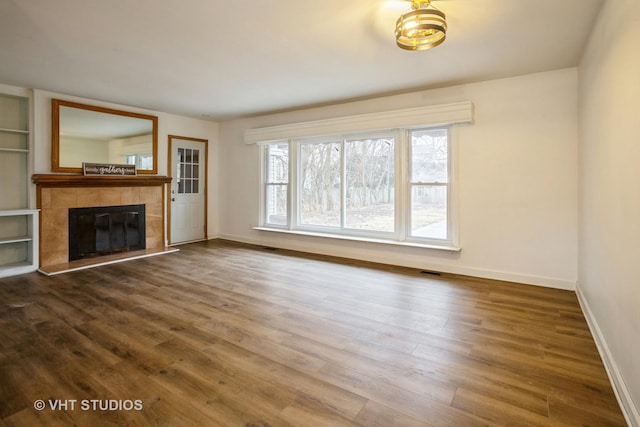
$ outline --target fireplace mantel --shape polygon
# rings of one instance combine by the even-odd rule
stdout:
[[[154,186],[170,183],[172,178],[167,176],[151,175],[125,176],[93,176],[75,175],[53,174],[34,174],[32,177],[32,182],[37,185],[50,188],[53,187],[131,187]]]

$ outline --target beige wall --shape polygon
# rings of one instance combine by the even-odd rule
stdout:
[[[606,1],[597,22],[579,68],[580,122],[579,282],[578,292],[628,415],[633,419],[632,425],[640,426],[640,189],[640,3],[636,0]]]
[[[394,264],[573,289],[577,278],[577,69],[556,71],[369,100],[221,123],[220,198],[224,201],[219,208],[221,237],[247,242]],[[244,144],[243,137],[245,129],[454,102],[473,101],[475,109],[475,125],[459,127],[459,179],[460,253],[288,235],[252,230],[258,223],[258,146]]]
[[[71,138],[60,136],[60,146],[65,148],[60,151],[60,165],[75,167],[82,167],[82,162],[90,162],[99,163],[108,158],[109,154],[108,144],[99,143],[94,140],[85,138]]]

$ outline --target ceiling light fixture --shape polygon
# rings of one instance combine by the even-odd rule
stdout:
[[[399,17],[396,23],[395,35],[397,45],[401,48],[407,50],[426,50],[437,46],[443,43],[446,37],[446,33],[447,27],[445,14],[431,5],[431,0],[411,0],[411,10],[406,12]]]

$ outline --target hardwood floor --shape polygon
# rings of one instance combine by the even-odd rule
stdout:
[[[626,425],[576,298],[572,292],[470,278],[424,274],[415,270],[345,261],[217,241],[182,245],[181,252],[48,277],[36,273],[0,280],[0,426],[68,425],[267,426],[423,426],[530,425],[613,426]],[[51,408],[66,402],[66,411]],[[44,410],[33,409],[43,399]]]

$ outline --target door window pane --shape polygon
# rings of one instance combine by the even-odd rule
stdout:
[[[199,149],[194,149],[178,148],[177,181],[179,194],[199,194]]]

